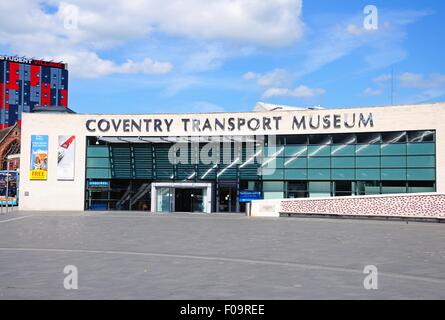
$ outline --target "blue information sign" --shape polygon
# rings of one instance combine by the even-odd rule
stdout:
[[[256,191],[244,190],[245,191],[240,191],[239,199],[240,203],[244,203],[253,201],[254,200],[258,200],[262,199],[262,197],[261,192]]]

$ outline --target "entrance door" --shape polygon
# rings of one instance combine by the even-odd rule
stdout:
[[[174,203],[174,188],[166,187],[161,187],[157,189],[157,211],[160,212],[171,212],[173,211]]]
[[[204,189],[200,188],[175,188],[175,212],[204,212]]]
[[[202,212],[209,213],[211,212],[212,184],[208,183],[173,183],[155,182],[151,184],[151,204],[152,202],[151,211],[154,212]]]
[[[236,212],[237,197],[236,194],[236,186],[220,186],[219,189],[219,206],[218,211],[221,212]]]

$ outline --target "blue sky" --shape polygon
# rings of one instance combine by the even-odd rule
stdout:
[[[13,2],[3,0],[0,6],[2,12],[14,11],[23,17],[0,19],[0,52],[68,61],[70,73],[69,106],[79,113],[126,113],[248,111],[259,101],[298,106],[321,106],[327,108],[382,105],[391,104],[391,73],[393,72],[394,93],[393,98],[395,104],[445,101],[445,65],[443,61],[445,8],[444,2],[437,0],[418,1],[282,0],[260,2],[251,0],[190,0],[185,3],[178,0],[148,0],[144,1],[104,0],[41,1],[17,0]],[[372,31],[363,29],[364,7],[371,4],[378,8],[378,29]]]

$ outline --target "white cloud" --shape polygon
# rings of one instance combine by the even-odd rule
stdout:
[[[254,80],[262,87],[266,87],[279,86],[288,83],[290,80],[290,75],[286,70],[282,69],[275,69],[270,72],[264,74],[252,72],[248,72],[243,75],[243,79],[248,80]]]
[[[379,20],[387,23],[380,23],[378,30],[368,31],[360,27],[363,22],[363,16],[361,13],[350,19],[337,19],[335,23],[331,24],[324,28],[320,28],[319,35],[308,41],[308,49],[304,52],[305,57],[302,61],[300,71],[297,75],[300,78],[317,71],[325,66],[348,56],[357,50],[362,48],[366,48],[368,53],[363,56],[368,70],[383,68],[402,60],[406,57],[406,53],[402,45],[406,37],[406,27],[432,12],[427,11],[385,11],[381,10],[379,13]]]
[[[427,102],[434,99],[445,96],[445,74],[439,74],[435,73],[428,76],[421,74],[409,72],[405,72],[398,77],[400,87],[410,89],[410,92],[414,92],[414,94],[404,99],[404,103],[412,103]]]
[[[391,74],[385,74],[378,76],[373,79],[374,82],[379,83],[390,81],[392,77]]]
[[[403,87],[411,88],[426,89],[441,88],[445,87],[445,74],[432,74],[428,77],[423,76],[425,75],[414,73],[407,72],[402,74],[401,74],[399,78],[400,84]]]
[[[128,46],[134,41],[146,41],[153,32],[171,35],[193,40],[197,39],[227,41],[243,45],[276,46],[289,45],[301,37],[303,30],[301,15],[302,0],[284,0],[259,2],[255,0],[190,0],[186,1],[178,0],[163,1],[159,0],[70,0],[66,2],[58,0],[17,0],[13,1],[0,1],[0,12],[5,13],[0,20],[0,45],[8,48],[11,53],[22,55],[59,59],[70,63],[70,71],[74,76],[89,77],[96,72],[98,76],[116,73],[131,73],[138,72],[148,74],[166,73],[171,70],[172,64],[163,60],[145,56],[135,61],[125,61],[125,57],[120,58],[120,63],[114,58],[104,58],[106,50]],[[209,47],[207,51],[191,55],[186,63],[186,68],[197,71],[211,70],[220,66],[225,56],[221,48]],[[78,10],[76,17],[68,16],[67,5],[75,6]],[[64,29],[68,18],[74,20],[77,27]]]
[[[384,92],[384,90],[382,89],[376,89],[370,88],[366,88],[363,93],[364,96],[379,96],[383,94]]]
[[[294,89],[282,88],[270,88],[265,91],[262,96],[263,98],[280,97],[286,97],[307,98],[312,98],[316,96],[323,95],[326,91],[320,88],[311,88],[304,85],[300,85]]]

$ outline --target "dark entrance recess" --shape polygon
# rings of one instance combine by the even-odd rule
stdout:
[[[203,203],[203,189],[199,189],[195,188],[191,189],[181,188],[175,188],[175,212],[204,212]]]

